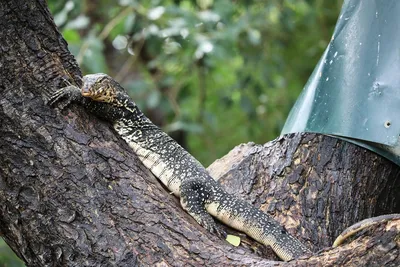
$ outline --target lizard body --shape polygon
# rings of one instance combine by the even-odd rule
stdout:
[[[112,123],[115,130],[128,144],[147,168],[175,195],[180,198],[182,207],[201,225],[211,232],[221,237],[226,237],[225,231],[216,224],[212,216],[229,226],[245,233],[262,244],[270,246],[281,259],[287,261],[297,258],[310,252],[302,243],[292,236],[277,222],[271,217],[246,202],[226,193],[218,183],[211,177],[203,166],[192,156],[170,137],[148,119],[128,96],[120,85],[106,74],[92,74],[84,77],[82,87],[68,86],[61,89],[54,94],[49,103],[54,104],[65,98],[70,102],[78,102],[91,112],[103,119]]]

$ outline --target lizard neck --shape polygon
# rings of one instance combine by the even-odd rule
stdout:
[[[129,143],[135,143],[140,144],[141,147],[146,147],[151,146],[152,140],[157,139],[157,135],[163,132],[149,120],[139,109],[136,105],[120,108],[115,108],[114,113],[118,113],[113,122],[114,128],[123,139]],[[120,109],[118,111],[115,109]]]
[[[129,129],[139,129],[153,123],[146,117],[134,103],[126,103],[122,106],[118,106],[113,104],[101,102],[94,101],[88,98],[83,98],[86,100],[84,104],[89,111],[104,120],[112,123],[119,134],[121,134]]]

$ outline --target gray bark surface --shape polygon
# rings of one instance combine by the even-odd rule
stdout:
[[[132,151],[111,129],[109,125],[86,113],[81,107],[73,106],[62,111],[48,107],[45,103],[51,93],[62,86],[65,80],[80,84],[81,73],[64,40],[57,29],[43,0],[25,1],[1,0],[0,6],[0,234],[28,266],[233,266],[237,265],[274,266],[313,263],[318,266],[329,258],[349,256],[347,247],[357,240],[309,259],[302,259],[295,263],[284,263],[267,260],[268,251],[247,241],[248,245],[234,247],[210,234],[181,209],[178,199],[172,196],[140,162]],[[263,146],[239,146],[209,169],[225,185],[227,190],[241,196],[273,215],[296,236],[314,250],[326,247],[341,230],[353,222],[371,215],[399,211],[399,168],[390,162],[366,150],[336,139],[309,134],[282,137]],[[397,256],[390,263],[399,259],[398,226],[393,222],[396,227],[377,227],[362,238],[382,237],[381,244],[393,244],[383,251]],[[369,241],[367,251],[379,251],[369,254],[376,261],[380,251],[376,242]]]

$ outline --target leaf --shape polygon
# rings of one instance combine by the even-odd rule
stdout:
[[[153,109],[157,107],[159,105],[161,98],[160,92],[157,90],[152,90],[149,95],[147,99],[147,107],[151,109]]]
[[[165,7],[161,6],[159,6],[149,10],[147,16],[150,20],[157,20],[163,15],[165,11]]]
[[[56,24],[57,25],[59,26],[63,24],[67,21],[68,17],[68,13],[73,9],[75,5],[73,1],[68,1],[65,5],[63,9],[58,13],[54,16],[54,20]]]
[[[239,246],[241,241],[240,237],[232,235],[230,235],[228,234],[226,238],[226,242],[227,241],[234,246]]]
[[[89,19],[87,16],[81,15],[75,18],[75,19],[68,22],[65,27],[71,29],[82,29],[86,28],[89,24]]]
[[[86,41],[88,45],[88,47],[84,54],[83,61],[83,66],[84,64],[86,70],[90,73],[107,73],[107,66],[104,51],[103,53],[104,46],[103,42],[98,37],[93,34],[91,34]]]
[[[251,44],[255,45],[259,45],[261,42],[261,34],[258,30],[254,29],[250,29],[247,31],[248,37],[248,38]]]
[[[80,43],[81,40],[80,37],[79,33],[75,30],[69,29],[65,29],[67,30],[63,30],[62,34],[66,41],[70,44],[75,44]]]
[[[136,18],[136,14],[134,13],[130,14],[126,17],[124,24],[124,32],[126,33],[130,33],[134,27],[135,26]]]

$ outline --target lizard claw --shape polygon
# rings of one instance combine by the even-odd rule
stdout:
[[[226,231],[222,229],[223,228],[219,226],[214,222],[213,221],[213,225],[209,225],[204,227],[212,233],[215,234],[222,239],[226,239],[227,235]]]
[[[46,104],[50,106],[53,106],[58,102],[65,96],[64,89],[65,88],[63,88],[58,90],[53,94],[52,94],[50,98],[48,100]]]
[[[51,96],[47,102],[47,105],[54,107],[58,103],[58,107],[61,111],[73,102],[78,100],[81,95],[80,96],[80,91],[78,87],[74,86],[68,86],[62,88],[58,90]]]
[[[204,189],[204,184],[202,184],[202,181],[188,180],[181,184],[181,204],[184,210],[186,210],[197,222],[199,224],[208,230],[209,232],[218,236],[221,238],[225,239],[227,235],[225,231],[218,225],[216,223],[210,214],[206,211],[204,201],[204,196],[200,194],[199,189]]]
[[[211,233],[216,235],[221,238],[224,239],[226,238],[227,234],[223,229],[221,226],[217,225],[213,218],[209,214],[205,212],[195,213],[188,211],[188,212],[198,223],[199,224],[205,228]]]

